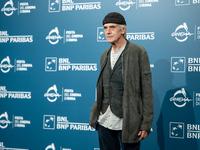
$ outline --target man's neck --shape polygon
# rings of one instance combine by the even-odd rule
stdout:
[[[119,49],[125,45],[126,43],[126,39],[122,38],[119,40],[117,40],[119,41],[115,43],[111,43],[112,47],[114,51],[114,53]]]

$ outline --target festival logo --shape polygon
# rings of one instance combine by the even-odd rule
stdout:
[[[13,122],[9,121],[7,112],[6,112],[0,115],[0,128],[3,129],[7,128],[9,124],[10,124]]]
[[[47,90],[47,93],[44,94],[44,97],[48,97],[47,98],[50,102],[54,102],[56,101],[58,97],[62,97],[62,102],[68,100],[73,100],[75,101],[78,97],[82,97],[81,93],[75,93],[73,89],[68,89],[62,88],[62,95],[59,94],[57,89],[56,85],[54,85]]]
[[[9,73],[7,72],[11,71],[9,70],[15,66],[11,65],[10,59],[8,55],[7,57],[2,60],[0,66],[2,72],[5,73]]]
[[[179,42],[184,42],[189,38],[187,37],[192,37],[190,36],[194,35],[194,33],[190,33],[188,30],[188,27],[186,23],[182,23],[184,24],[178,26],[175,30],[176,31],[172,33],[171,36],[174,37],[175,37],[175,39]]]
[[[181,107],[185,107],[188,103],[193,102],[191,105],[193,105],[193,107],[199,107],[200,105],[200,93],[196,91],[192,91],[194,92],[190,95],[192,95],[194,96],[191,96],[189,99],[185,90],[185,88],[181,88],[181,89],[176,91],[172,97],[171,96],[170,101],[174,103],[175,106],[181,108]]]
[[[74,31],[73,30],[71,31],[65,31],[64,29],[64,34],[62,38],[59,34],[58,26],[57,28],[56,26],[54,30],[53,28],[49,33],[50,34],[46,37],[46,41],[47,40],[53,45],[57,44],[59,41],[60,40],[63,38],[63,43],[65,44],[67,42],[78,42],[78,39],[83,38],[83,34],[78,34]]]
[[[175,92],[173,96],[173,97],[170,98],[170,102],[171,100],[174,104],[176,106],[180,108],[180,107],[184,107],[185,105],[191,101],[192,101],[192,99],[188,99],[186,92],[184,88],[182,88],[182,89]]]
[[[44,94],[44,97],[48,97],[46,98],[51,102],[55,102],[56,101],[58,97],[63,96],[59,94],[57,89],[56,85],[54,85],[47,90],[47,93]]]
[[[54,27],[56,28],[51,30],[46,38],[46,40],[47,40],[53,45],[57,44],[59,41],[59,40],[63,38],[63,37],[60,36],[59,33],[58,27]]]
[[[117,5],[121,10],[125,11],[129,9],[130,9],[131,5],[137,4],[136,3],[136,2],[131,1],[133,0],[126,0],[128,1],[124,0],[120,0],[116,3],[116,7]]]
[[[8,125],[12,123],[12,128],[16,127],[21,128],[25,128],[27,124],[28,125],[32,124],[31,123],[30,120],[25,120],[23,116],[14,116],[13,114],[13,122],[9,121],[7,112],[6,112],[0,115],[0,128],[4,129],[8,127]]]
[[[18,11],[18,15],[22,13],[24,14],[24,13],[28,14],[26,13],[31,13],[31,10],[36,9],[36,6],[32,5],[32,6],[28,4],[30,3],[26,2],[22,1],[24,2],[18,2],[18,8],[15,8],[14,5],[13,0],[10,0],[6,2],[4,6],[1,10],[6,16],[11,16],[14,12],[14,11],[18,10],[17,13]]]
[[[158,0],[137,0],[139,1],[135,0],[136,1],[128,0],[120,0],[114,4],[122,10],[122,11],[126,11],[130,9],[131,7],[131,6],[135,5],[136,10],[137,9],[143,7],[143,8],[148,7],[152,7],[153,3],[157,3],[160,1]]]
[[[14,72],[19,71],[27,71],[29,67],[33,67],[33,65],[31,64],[26,63],[25,60],[16,60],[16,58],[14,62],[15,62],[14,66],[10,64],[12,63],[11,62],[9,56],[8,56],[2,60],[0,65],[1,71],[4,73],[8,73],[12,67],[13,69],[14,67]]]
[[[184,123],[178,122],[170,122],[170,138],[175,138],[184,139]]]
[[[14,14],[12,13],[18,9],[14,7],[14,4],[12,0],[8,0],[10,1],[6,2],[4,6],[4,7],[1,9],[2,13],[3,11],[6,16],[12,16],[10,15]]]

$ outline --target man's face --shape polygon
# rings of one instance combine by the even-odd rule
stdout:
[[[104,25],[104,30],[107,41],[109,43],[113,44],[119,41],[120,38],[123,38],[123,35],[125,31],[125,29],[124,27],[121,31],[118,24],[112,23],[107,23],[105,24]]]

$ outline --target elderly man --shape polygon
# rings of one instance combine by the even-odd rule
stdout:
[[[105,35],[108,43],[111,43],[111,47],[107,48],[102,54],[100,60],[100,64],[101,68],[96,87],[97,89],[97,99],[91,109],[90,125],[98,131],[100,150],[120,150],[121,147],[124,150],[140,150],[140,141],[144,139],[149,135],[153,118],[153,99],[152,78],[149,60],[146,50],[142,47],[126,40],[126,22],[124,18],[120,13],[112,12],[105,16],[103,23]]]

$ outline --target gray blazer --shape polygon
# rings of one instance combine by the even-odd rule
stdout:
[[[139,45],[127,41],[126,47],[123,52],[123,60],[122,64],[123,68],[122,70],[124,87],[123,100],[123,119],[122,138],[122,142],[127,143],[137,143],[139,138],[137,134],[140,130],[144,130],[150,133],[154,113],[153,110],[153,94],[152,81],[152,77],[149,60],[148,55],[145,49]],[[107,59],[107,54],[111,48],[107,48],[102,54],[100,60],[100,64],[101,68],[99,76],[96,87],[97,89],[97,99],[91,109],[90,124],[93,128],[97,129],[96,127],[98,118],[101,110],[102,102],[102,94],[103,96],[102,90],[103,86],[102,85],[102,72],[105,66]]]

